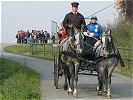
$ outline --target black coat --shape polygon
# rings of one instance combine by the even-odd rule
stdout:
[[[40,32],[37,36],[38,39],[41,39],[42,34]]]
[[[65,27],[68,37],[69,35],[70,30],[68,29],[71,29],[67,26],[70,24],[71,24],[75,27],[79,29],[81,29],[81,25],[85,25],[84,26],[86,25],[85,20],[83,15],[78,12],[76,16],[72,13],[74,12],[69,12],[71,13],[68,13],[65,17],[63,21],[63,26]]]

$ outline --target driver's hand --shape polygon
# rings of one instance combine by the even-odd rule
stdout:
[[[71,28],[73,27],[73,24],[69,24],[68,27]]]
[[[70,37],[69,35],[69,39],[72,39],[71,35]]]
[[[81,25],[81,29],[84,29],[84,25]]]

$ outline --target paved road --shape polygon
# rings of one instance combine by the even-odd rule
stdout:
[[[53,61],[44,60],[35,58],[22,56],[9,53],[5,52],[4,52],[2,48],[6,46],[10,45],[12,44],[2,44],[1,47],[1,56],[7,59],[14,60],[12,61],[18,62],[22,64],[25,64],[34,69],[38,72],[40,73],[41,77],[41,86],[40,84],[41,92],[41,100],[74,100],[72,99],[81,100],[96,100],[96,99],[100,100],[104,100],[107,98],[103,96],[97,96],[96,85],[97,87],[97,78],[96,76],[80,75],[79,74],[78,90],[79,94],[79,98],[72,98],[74,97],[69,95],[66,93],[68,92],[63,90],[63,83],[64,77],[60,78],[59,83],[59,89],[55,89],[53,82]],[[112,95],[113,100],[119,100],[123,99],[128,100],[132,100],[133,98],[133,89],[132,85],[133,80],[129,78],[122,75],[121,75],[114,73],[112,79],[111,89]]]

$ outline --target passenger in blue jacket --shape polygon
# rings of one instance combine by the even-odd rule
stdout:
[[[91,19],[90,23],[86,26],[86,28],[88,35],[92,36],[90,37],[96,37],[94,38],[100,39],[102,34],[102,26],[97,23],[97,17],[96,16],[92,16]]]
[[[84,36],[84,41],[90,45],[84,44],[84,47],[85,51],[84,54],[85,54],[84,57],[90,60],[94,60],[93,51],[93,49],[97,47],[99,44],[100,42],[101,44],[101,39],[100,41],[102,34],[102,26],[97,23],[97,17],[96,16],[92,16],[91,19],[90,23],[87,25],[85,30],[87,31],[83,32]]]

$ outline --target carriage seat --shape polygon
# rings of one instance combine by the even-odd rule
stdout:
[[[84,36],[84,49],[83,56],[84,58],[89,60],[93,60],[93,48],[92,48],[94,45],[93,38],[92,37]]]

